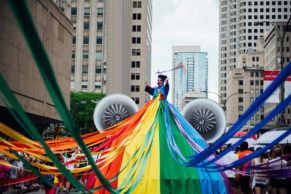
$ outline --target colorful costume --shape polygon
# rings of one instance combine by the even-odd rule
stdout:
[[[112,141],[105,146],[105,151],[98,161],[103,163],[99,166],[103,174],[108,180],[112,180],[111,184],[116,188],[120,189],[124,192],[143,193],[160,193],[164,194],[169,193],[228,193],[227,185],[227,181],[224,173],[214,172],[208,172],[203,168],[186,167],[181,165],[187,156],[191,156],[197,153],[193,147],[193,140],[203,149],[207,147],[207,144],[199,134],[167,100],[167,96],[169,89],[169,85],[167,84],[159,88],[146,87],[146,91],[153,95],[153,99],[149,102],[135,114],[117,126],[120,133],[116,134]],[[101,184],[92,172],[86,186],[89,189],[97,187]],[[101,189],[97,193],[105,193],[106,189]],[[119,154],[114,159],[113,156],[117,153]]]

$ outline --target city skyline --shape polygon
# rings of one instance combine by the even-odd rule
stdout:
[[[155,72],[165,70],[172,68],[172,46],[179,45],[197,45],[201,46],[201,52],[208,52],[209,78],[209,91],[216,93],[218,93],[218,36],[218,27],[219,19],[218,21],[219,1],[217,0],[197,0],[193,1],[183,0],[161,0],[159,1],[153,1],[153,20],[152,43],[152,81],[151,85],[156,85],[157,77]],[[209,93],[209,98],[217,101],[218,97],[214,93]],[[173,85],[171,73],[168,74],[170,81],[170,85]],[[168,101],[172,102],[171,88]]]

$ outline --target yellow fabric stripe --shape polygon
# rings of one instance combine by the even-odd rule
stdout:
[[[10,163],[0,160],[0,164],[11,167],[15,168],[19,168],[18,167],[10,164]]]
[[[7,126],[5,125],[1,122],[0,123],[0,132],[1,132],[8,136],[12,138],[29,146],[30,147],[37,149],[40,149],[34,145],[36,145],[40,146],[41,145],[37,142],[33,141],[28,138],[27,138],[24,136],[13,130]]]
[[[18,159],[14,154],[13,154],[5,150],[1,149],[0,148],[0,153],[1,153],[11,158],[19,160]]]
[[[142,125],[138,125],[131,135],[132,139],[131,140],[126,147],[125,150],[121,166],[122,170],[130,160],[139,147],[142,147],[144,143],[145,137],[151,126],[154,121],[154,118],[159,106],[159,100],[156,100],[148,109],[141,120]],[[139,184],[133,193],[155,193],[160,192],[159,169],[160,162],[159,154],[151,154],[154,153],[160,153],[151,151],[149,161],[146,167],[145,172]],[[133,163],[141,157],[141,153],[138,153],[133,160],[127,167],[119,176],[118,181],[118,186],[120,186],[125,179],[131,168],[133,168]],[[157,128],[154,137],[153,143],[151,149],[151,150],[155,149],[159,149],[159,134]],[[140,169],[140,167],[137,169],[135,168],[136,173],[134,177],[134,181],[136,179]],[[149,185],[142,184],[150,180],[153,184]],[[148,146],[145,150],[145,153],[149,148]],[[156,170],[149,170],[154,167]],[[126,191],[127,189],[123,190]]]
[[[159,151],[160,153],[159,146],[159,129],[157,126],[154,136],[153,142],[150,153],[149,159],[143,176],[140,182],[140,183],[134,191],[133,193],[140,194],[160,194],[160,156]]]

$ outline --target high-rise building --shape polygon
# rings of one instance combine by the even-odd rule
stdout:
[[[287,21],[291,13],[291,0],[278,0],[274,1],[266,0],[256,0],[252,1],[248,0],[220,0],[219,11],[219,93],[224,101],[227,97],[227,87],[228,81],[227,79],[230,68],[235,68],[237,64],[237,56],[245,53],[249,49],[255,49],[257,39],[263,36],[264,30],[268,28],[272,25],[272,22]],[[270,21],[263,24],[263,26],[255,26],[254,23],[258,21]]]
[[[276,22],[273,28],[267,32],[264,38],[265,59],[265,70],[272,71],[281,71],[281,53],[284,61],[283,68],[291,61],[291,28],[290,23],[287,29],[286,22]],[[290,126],[291,122],[291,105],[287,106],[282,114],[284,114],[284,120],[282,121],[279,120],[279,115],[274,118],[270,123],[275,126],[279,124],[279,125],[283,123],[286,125]],[[269,102],[265,106],[265,115],[269,114],[278,104]],[[284,95],[285,99],[289,93],[290,95],[290,89],[285,88]],[[285,30],[285,35],[284,39],[281,38]],[[283,44],[283,48],[281,48],[281,42],[283,40]],[[284,85],[291,83],[286,81]],[[279,96],[281,92],[279,88]],[[282,54],[281,52],[282,49]]]
[[[177,65],[182,62],[185,66],[187,70],[186,75],[182,68],[177,70],[173,71],[173,88],[172,92],[173,98],[173,104],[177,107],[179,107],[179,101],[182,96],[187,92],[200,90],[201,92],[205,92],[207,98],[208,88],[208,62],[207,53],[200,50],[200,46],[173,46],[172,51],[173,67]]]
[[[120,1],[110,0],[85,0],[79,1],[73,0],[69,2],[71,9],[71,19],[73,26],[74,32],[72,41],[73,47],[72,55],[73,61],[71,68],[71,89],[74,91],[100,92],[108,94],[117,93],[122,93],[127,95],[133,99],[140,108],[150,97],[143,92],[144,82],[150,80],[151,64],[151,34],[152,12],[152,0],[124,0]]]

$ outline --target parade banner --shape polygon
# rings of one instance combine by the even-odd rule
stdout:
[[[276,79],[280,72],[281,71],[264,71],[264,90]],[[268,103],[279,103],[280,101],[280,88],[278,88],[278,89],[274,91],[272,95],[265,101]],[[284,96],[285,98],[289,96],[291,93],[291,75],[289,75],[285,81],[284,84],[285,91]]]

